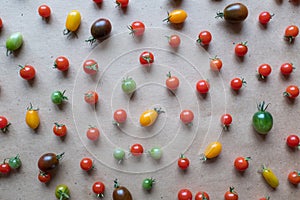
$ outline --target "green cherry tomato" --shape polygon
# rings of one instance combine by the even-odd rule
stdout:
[[[119,148],[118,148],[114,150],[113,155],[115,159],[120,161],[124,159],[125,155],[125,151],[123,149]]]
[[[14,169],[16,169],[20,167],[22,163],[21,162],[19,154],[14,157],[11,157],[8,162],[9,166]]]
[[[136,89],[136,82],[131,78],[127,78],[123,80],[122,83],[122,89],[125,93],[129,94],[134,92]]]
[[[19,32],[15,33],[14,33],[9,36],[6,41],[7,55],[14,51],[18,49],[22,46],[23,42],[23,37],[21,33]]]
[[[149,152],[150,155],[153,159],[158,160],[162,157],[162,152],[161,148],[157,147],[153,147]]]
[[[64,101],[62,100],[68,100],[68,99],[65,95],[64,97],[65,89],[63,92],[59,91],[54,91],[51,96],[51,99],[54,104],[60,104]]]
[[[154,182],[155,184],[155,179],[151,178],[147,178],[145,179],[144,179],[142,183],[142,187],[146,190],[151,190],[153,186]]]
[[[266,134],[272,129],[273,123],[273,118],[271,114],[272,113],[267,112],[266,110],[269,104],[268,103],[265,107],[265,103],[264,101],[260,103],[257,107],[259,111],[258,111],[253,115],[252,119],[252,123],[254,128],[258,133],[262,134]]]
[[[70,198],[70,191],[67,185],[63,184],[60,184],[56,186],[55,193],[56,198],[60,200],[65,200]]]

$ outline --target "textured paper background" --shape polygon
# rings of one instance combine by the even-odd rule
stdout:
[[[285,139],[290,133],[299,133],[299,104],[297,99],[292,102],[283,97],[282,93],[288,84],[299,84],[299,44],[298,37],[292,45],[283,40],[283,34],[286,26],[299,23],[299,7],[297,2],[279,1],[269,1],[263,2],[243,0],[249,9],[249,16],[244,23],[237,25],[229,24],[220,19],[215,19],[215,13],[234,1],[194,1],[151,0],[145,1],[131,0],[128,8],[124,10],[115,7],[114,1],[105,0],[101,6],[97,6],[90,0],[68,1],[64,0],[42,1],[11,0],[2,2],[0,13],[4,25],[0,33],[1,52],[0,95],[1,107],[0,114],[6,116],[12,124],[8,133],[0,135],[0,159],[20,154],[23,164],[21,170],[13,171],[8,177],[0,176],[0,199],[55,199],[54,190],[56,185],[62,183],[67,184],[71,191],[72,199],[96,199],[90,188],[95,181],[103,181],[107,186],[105,199],[111,199],[114,178],[118,178],[121,184],[128,188],[135,199],[177,199],[177,192],[182,188],[188,188],[194,193],[203,190],[210,194],[211,199],[222,199],[225,192],[230,186],[234,186],[242,199],[258,199],[263,196],[270,195],[272,199],[299,199],[299,189],[288,183],[287,176],[289,172],[299,168],[299,151],[293,151],[286,146]],[[127,150],[132,143],[140,142],[148,150],[155,145],[162,146],[164,155],[160,162],[155,162],[146,154],[139,160],[127,155],[121,166],[113,159],[112,152],[115,147],[121,147]],[[45,152],[66,153],[50,184],[44,185],[37,180],[37,160]],[[267,108],[274,116],[274,127],[266,138],[255,133],[251,125],[251,118],[256,109],[256,103],[263,100],[272,104]],[[90,46],[83,41],[90,36],[90,25],[101,16],[110,19],[113,27],[111,37],[98,46]],[[73,9],[78,9],[82,15],[82,21],[76,38],[68,38],[62,34],[67,13]],[[154,106],[160,106],[166,110],[159,118],[156,124],[149,129],[140,127],[137,121],[141,112]],[[20,51],[15,55],[5,56],[5,40],[10,34],[18,31],[23,32],[24,43]],[[210,141],[219,140],[223,145],[223,151],[217,159],[204,163],[199,160],[199,156]],[[24,122],[26,108],[30,102],[39,109],[41,124],[36,132],[29,129]],[[181,8],[187,10],[188,18],[182,27],[176,27],[163,22],[168,12],[176,8]],[[258,172],[262,163],[273,169],[280,181],[280,186],[275,190],[269,187]],[[31,84],[19,78],[17,64],[33,64],[38,72],[35,79]],[[127,76],[134,77],[138,85],[138,89],[133,99],[123,94],[120,88],[121,80]],[[182,84],[174,96],[164,87],[165,75],[169,70],[179,77]],[[128,34],[127,26],[136,20],[142,20],[146,26],[146,31],[142,39],[134,38]],[[82,71],[82,63],[89,58],[97,59],[100,67],[99,75],[91,78]],[[121,107],[128,111],[128,121],[119,129],[111,124],[113,110]],[[155,55],[155,62],[149,71],[138,64],[138,55],[144,50],[151,50]],[[233,167],[233,161],[238,156],[252,156],[249,169],[243,174],[236,172]],[[189,129],[181,124],[179,118],[180,111],[185,108],[194,110],[195,116],[194,126]],[[52,68],[54,59],[61,55],[68,57],[71,64],[68,73],[62,73]],[[54,90],[65,90],[69,100],[61,108],[51,103],[50,95]],[[83,93],[93,88],[101,95],[96,109],[83,102]],[[265,81],[257,81],[256,70],[261,63],[268,63],[274,68],[271,76]],[[207,49],[203,49],[195,41],[201,30],[210,30],[214,39]],[[195,92],[195,83],[202,78],[210,80],[211,92],[204,98]],[[54,136],[52,126],[55,121],[66,123],[69,131],[67,137],[63,140]],[[233,54],[234,44],[243,41],[248,41],[249,51],[243,60],[238,58]],[[225,111],[233,115],[233,123],[229,132],[223,132],[218,119]],[[233,92],[228,85],[233,77],[244,77],[248,85],[238,93]],[[87,140],[85,132],[89,125],[96,125],[101,131],[100,140],[95,143]],[[82,171],[78,165],[82,157],[90,157],[94,159],[96,169],[89,173]],[[283,78],[279,73],[279,66],[285,62],[292,62],[297,69],[289,78]],[[212,73],[209,68],[209,58],[217,55],[222,59],[224,65],[220,73]],[[48,23],[42,20],[36,10],[43,2],[52,8],[52,15]],[[168,46],[165,35],[179,34],[183,42],[176,52]],[[183,153],[192,161],[189,168],[185,173],[177,168],[176,159]],[[259,24],[257,19],[260,12],[267,10],[275,15],[268,26],[264,27]],[[142,179],[152,177],[158,180],[151,192],[144,191],[141,186]]]

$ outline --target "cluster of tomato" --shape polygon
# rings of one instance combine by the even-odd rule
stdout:
[[[17,169],[21,167],[22,163],[20,159],[20,157],[21,156],[17,155],[16,156],[9,158],[4,159],[2,163],[0,165],[0,173],[4,175],[8,175],[11,171],[13,169]]]

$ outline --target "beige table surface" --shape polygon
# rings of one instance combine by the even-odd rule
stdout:
[[[292,45],[283,40],[284,28],[291,24],[299,25],[299,7],[297,2],[276,0],[260,1],[240,0],[249,8],[249,16],[243,24],[231,25],[220,19],[215,19],[215,13],[234,1],[190,0],[175,1],[171,0],[131,0],[127,10],[116,8],[113,0],[105,0],[101,6],[97,6],[90,0],[69,1],[65,0],[42,1],[16,0],[1,0],[0,15],[3,21],[3,27],[0,33],[0,71],[0,115],[5,115],[12,124],[8,133],[0,133],[0,160],[20,153],[23,164],[20,170],[11,172],[9,176],[0,176],[0,199],[6,200],[55,199],[54,192],[56,185],[63,183],[69,186],[72,200],[87,199],[96,199],[90,188],[95,181],[103,181],[106,185],[105,199],[112,199],[113,181],[117,177],[120,183],[130,190],[134,199],[144,200],[177,199],[177,192],[182,188],[189,188],[194,195],[199,191],[205,191],[210,194],[211,199],[223,199],[223,195],[230,186],[234,186],[242,200],[255,199],[268,195],[275,200],[291,199],[295,200],[300,198],[299,188],[288,183],[287,176],[290,171],[300,169],[299,162],[300,152],[291,150],[285,143],[286,137],[292,133],[299,134],[299,113],[300,107],[298,98],[292,102],[283,97],[282,93],[289,84],[300,84],[299,37]],[[45,185],[37,180],[38,169],[37,160],[45,152],[66,153],[50,183]],[[253,130],[251,123],[252,116],[256,111],[256,104],[263,100],[271,104],[267,110],[274,116],[274,126],[268,136],[262,137]],[[111,37],[99,45],[90,46],[83,41],[90,36],[90,25],[101,16],[110,19],[113,27]],[[82,15],[82,21],[76,38],[68,38],[62,34],[67,13],[73,9],[78,9]],[[128,147],[135,143],[142,143],[146,151],[156,145],[163,148],[163,156],[160,162],[155,162],[146,153],[138,160],[128,154]],[[141,128],[138,122],[139,115],[145,110],[159,105],[166,111],[151,128]],[[16,55],[5,56],[5,40],[10,34],[19,31],[23,33],[25,43]],[[208,143],[217,140],[223,144],[223,151],[217,159],[204,163],[198,158]],[[162,21],[169,11],[178,8],[185,9],[189,15],[183,26],[175,27]],[[40,126],[36,132],[28,128],[24,120],[27,106],[31,103],[38,108],[41,120]],[[279,187],[275,190],[268,186],[258,171],[263,163],[273,169],[280,181]],[[133,77],[139,86],[132,100],[120,90],[121,79],[128,76]],[[29,83],[19,77],[17,64],[31,64],[36,67],[37,73],[35,80]],[[179,77],[181,82],[179,89],[173,95],[164,87],[165,75],[169,70]],[[91,78],[82,71],[82,64],[88,57],[98,61],[100,68],[98,76]],[[131,37],[126,26],[137,20],[143,21],[146,26],[146,31],[142,39]],[[124,107],[128,113],[127,122],[119,129],[111,124],[113,110]],[[139,65],[138,56],[144,50],[151,50],[155,55],[155,64],[148,70]],[[245,173],[241,174],[234,169],[233,162],[237,156],[251,156],[250,167]],[[52,68],[54,59],[61,55],[68,57],[71,65],[69,71],[64,74]],[[179,114],[182,109],[192,109],[195,114],[194,127],[186,128],[179,120]],[[214,39],[206,50],[194,42],[201,30],[210,30]],[[211,86],[210,93],[205,98],[196,94],[195,85],[198,79],[209,79]],[[265,81],[257,81],[256,68],[263,63],[269,63],[273,69],[271,76]],[[60,107],[53,104],[50,99],[50,94],[55,90],[65,90],[69,100]],[[52,126],[55,121],[67,124],[68,134],[64,141],[52,134]],[[96,108],[87,105],[83,99],[83,94],[88,90],[96,90],[99,94],[99,102]],[[233,52],[234,44],[243,41],[248,41],[249,52],[244,59],[237,58]],[[248,85],[237,94],[230,89],[229,82],[233,77],[244,77]],[[95,125],[102,131],[98,142],[90,142],[84,134],[89,125]],[[297,69],[289,78],[283,78],[278,71],[283,62],[292,62]],[[48,23],[42,20],[36,10],[43,2],[52,8],[52,15]],[[212,73],[209,67],[209,58],[217,55],[222,59],[224,64],[220,73]],[[233,123],[229,131],[223,132],[219,120],[220,116],[226,112],[232,113]],[[165,37],[175,33],[181,36],[183,42],[177,51],[170,48]],[[96,169],[89,173],[82,171],[78,164],[83,157],[93,158]],[[258,14],[265,10],[275,14],[268,26],[263,28],[258,22]],[[182,152],[192,161],[186,173],[178,169],[176,161]],[[121,165],[114,160],[112,153],[117,146],[127,150],[126,158]],[[141,185],[143,178],[152,177],[157,180],[151,193],[144,191]]]

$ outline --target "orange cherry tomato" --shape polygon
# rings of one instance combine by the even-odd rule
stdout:
[[[289,173],[288,176],[288,181],[293,184],[296,185],[300,183],[300,171],[293,171]]]
[[[84,99],[86,102],[87,103],[93,105],[97,103],[98,101],[98,93],[95,91],[89,91],[84,94]]]
[[[216,57],[210,59],[210,68],[214,71],[220,71],[223,65],[222,60],[216,56]]]
[[[299,33],[299,29],[298,26],[294,25],[289,25],[291,26],[288,26],[285,30],[284,38],[291,43],[296,38]]]

